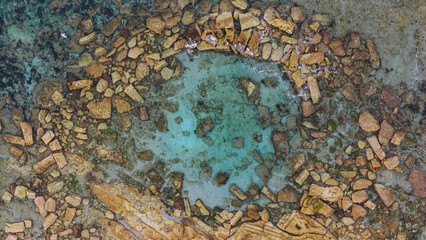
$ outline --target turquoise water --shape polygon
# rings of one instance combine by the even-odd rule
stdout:
[[[277,104],[284,106],[285,110],[278,118],[274,127],[284,129],[287,118],[298,114],[298,105],[289,93],[289,81],[282,78],[282,72],[276,64],[261,62],[236,56],[230,56],[219,53],[201,53],[191,57],[185,52],[176,57],[183,63],[184,73],[179,79],[169,80],[167,88],[178,89],[175,95],[165,100],[178,103],[179,109],[175,112],[165,112],[168,124],[168,132],[157,132],[154,139],[147,139],[143,137],[136,138],[136,147],[152,150],[155,155],[166,161],[167,165],[171,170],[185,173],[183,191],[188,190],[188,196],[192,202],[200,197],[208,205],[213,206],[218,205],[219,201],[228,202],[231,196],[227,189],[233,182],[244,191],[252,182],[260,186],[264,183],[255,173],[255,167],[259,165],[253,157],[253,151],[257,150],[260,154],[269,156],[273,155],[274,151],[270,136],[273,129],[271,125],[263,127],[259,119],[259,115],[256,104],[264,105],[268,108],[270,113],[277,112]],[[258,103],[248,97],[245,91],[239,84],[240,79],[246,79],[258,84],[260,100]],[[213,129],[203,137],[197,137],[195,132],[198,122],[208,117],[212,118],[214,125]],[[229,174],[230,178],[225,185],[218,187],[211,181],[218,172],[225,172]],[[201,165],[211,167],[212,175],[208,181],[200,180],[199,176]],[[277,83],[272,87],[260,82],[266,78],[272,79]],[[282,176],[286,175],[287,168],[283,168],[275,174]],[[233,145],[237,140],[240,140],[240,146]],[[143,136],[143,134],[132,133],[132,135]],[[241,148],[241,137],[244,141]]]

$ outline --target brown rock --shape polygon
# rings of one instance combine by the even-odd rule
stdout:
[[[55,222],[58,217],[55,213],[50,213],[45,219],[43,224],[43,228],[45,232],[54,222]]]
[[[350,83],[346,83],[344,86],[339,89],[340,93],[344,96],[346,100],[351,101],[355,101],[357,99],[356,96],[355,87]]]
[[[381,124],[381,125],[378,137],[380,143],[385,146],[388,144],[395,131],[394,127],[385,120],[383,120]]]
[[[92,84],[93,84],[93,80],[78,80],[76,81],[68,82],[68,86],[70,91],[75,90],[84,89],[89,90]]]
[[[401,130],[397,130],[394,135],[392,139],[391,138],[391,143],[397,146],[398,146],[402,143],[401,142],[404,138],[407,132],[405,130],[399,129]]]
[[[366,40],[366,45],[370,54],[370,60],[371,64],[374,69],[379,69],[380,67],[380,59],[377,51],[376,48],[375,44],[370,40]]]
[[[324,60],[324,53],[320,52],[315,52],[311,53],[305,54],[300,58],[299,63],[308,65],[319,64],[323,62]]]
[[[140,62],[142,63],[139,63],[136,69],[136,77],[138,80],[142,80],[143,79],[147,76],[148,76],[150,71],[148,65],[146,63]]]
[[[311,98],[313,103],[315,104],[319,102],[321,97],[321,93],[318,84],[317,79],[313,76],[308,76],[308,85],[310,92]]]
[[[111,118],[111,99],[109,98],[104,98],[101,102],[92,101],[87,105],[88,111],[89,109],[89,114],[92,118],[99,119],[107,119]]]
[[[377,91],[374,81],[370,81],[368,82],[360,89],[360,93],[367,96],[372,96],[370,95],[376,94],[376,89]]]
[[[373,150],[374,152],[380,160],[383,160],[386,156],[385,152],[383,150],[379,142],[378,141],[377,137],[374,135],[369,137],[368,136],[367,140],[369,144]]]
[[[253,15],[253,14],[249,12],[247,13],[241,14],[239,15],[239,19],[242,31],[259,25],[260,24],[260,20]]]
[[[356,191],[357,190],[365,189],[369,187],[372,183],[373,182],[367,179],[359,179],[355,181],[352,186],[352,189]]]
[[[79,27],[79,29],[83,31],[83,32],[87,34],[92,32],[94,28],[94,25],[91,19],[89,18],[85,18],[83,19],[82,19],[78,27]]]
[[[288,152],[287,134],[284,132],[277,131],[273,131],[271,135],[271,140],[272,140],[275,152],[275,155],[278,157],[284,157]]]
[[[288,185],[278,192],[278,202],[290,203],[293,202],[298,202],[298,194],[297,190],[293,187],[289,185]]]
[[[394,156],[386,159],[383,163],[387,168],[391,170],[398,166],[399,164],[399,159],[397,155]]]
[[[366,190],[359,190],[361,191],[357,191],[353,193],[351,197],[352,197],[352,201],[355,203],[362,203],[366,201],[367,199],[368,201],[368,195]]]
[[[161,33],[165,26],[165,22],[160,19],[162,18],[158,17],[149,17],[147,20],[147,28],[154,32],[158,34],[162,34]]]
[[[400,105],[400,99],[398,95],[388,86],[384,86],[381,93],[379,95],[380,99],[382,99],[388,108],[393,108]]]
[[[127,55],[129,58],[136,59],[140,56],[139,55],[143,53],[144,51],[144,49],[140,47],[134,47],[129,50]]]
[[[103,26],[101,28],[102,33],[106,36],[109,36],[114,33],[114,32],[121,24],[121,20],[122,20],[121,16],[118,16],[116,17],[107,23]]]
[[[325,201],[336,202],[341,199],[342,199],[343,195],[343,191],[338,187],[322,187],[318,185],[314,184],[313,183],[310,187],[309,191],[309,195],[312,196],[320,198]]]
[[[37,174],[41,174],[42,173],[48,168],[52,165],[56,163],[55,159],[54,159],[53,155],[50,155],[48,156],[42,160],[38,162],[33,165],[33,169],[35,170]]]
[[[380,126],[378,122],[369,112],[366,111],[362,113],[359,118],[359,125],[364,131],[368,132],[372,132],[376,131],[380,129]]]
[[[115,97],[113,101],[114,103],[114,105],[118,113],[125,113],[131,110],[132,108],[132,107],[129,102],[128,104],[127,98]]]
[[[393,191],[389,190],[384,186],[381,184],[374,184],[374,187],[376,191],[382,200],[384,204],[388,207],[390,207],[396,199],[396,195]]]
[[[216,23],[215,27],[219,29],[229,28],[233,28],[234,26],[233,17],[231,12],[226,11],[219,14],[216,19]]]
[[[353,204],[352,209],[352,215],[354,220],[358,220],[356,219],[363,217],[367,214],[367,210],[363,207],[357,204]]]
[[[297,23],[303,21],[306,17],[306,13],[304,8],[300,7],[292,7],[291,10],[291,16],[294,22]]]
[[[301,105],[302,107],[302,109],[303,117],[307,117],[313,114],[314,112],[315,114],[315,108],[313,104],[311,103],[313,102],[307,101],[302,101]]]
[[[291,76],[293,81],[295,82],[296,86],[300,88],[306,81],[305,77],[303,75],[300,70],[296,70],[298,71],[293,72]]]
[[[85,68],[86,72],[91,76],[95,78],[97,78],[101,77],[103,73],[107,67],[98,62],[95,61],[90,64],[90,65]]]
[[[283,19],[280,18],[276,18],[271,21],[270,22],[271,25],[289,34],[292,34],[296,25],[295,23],[287,21]]]
[[[422,198],[426,198],[426,180],[424,172],[423,172],[419,170],[413,170],[410,174],[408,178],[409,181],[412,186],[413,190],[413,195]]]
[[[343,49],[343,44],[341,40],[340,39],[334,38],[330,43],[329,45],[333,52],[336,56],[345,56],[346,54],[344,47]]]

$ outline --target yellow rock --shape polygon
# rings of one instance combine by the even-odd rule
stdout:
[[[296,25],[295,24],[295,23],[290,22],[280,18],[276,18],[270,22],[271,25],[278,28],[279,29],[289,34],[292,34]]]
[[[111,99],[109,98],[103,98],[103,100],[99,102],[95,101],[91,101],[87,106],[88,110],[89,110],[89,114],[92,118],[99,119],[109,119],[111,116]]]

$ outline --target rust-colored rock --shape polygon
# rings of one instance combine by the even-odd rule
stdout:
[[[103,73],[106,69],[107,67],[100,63],[96,61],[95,61],[90,64],[90,65],[85,68],[86,72],[91,76],[95,78],[97,78],[101,77]]]
[[[359,118],[359,124],[362,129],[367,132],[372,132],[376,131],[380,129],[380,126],[378,122],[369,112],[366,111],[362,113]]]
[[[88,110],[89,110],[89,114],[92,118],[99,119],[107,119],[111,118],[111,99],[109,98],[104,98],[103,100],[99,102],[95,101],[90,102],[87,106]]]
[[[391,89],[392,88],[388,86],[384,86],[381,93],[379,95],[380,99],[382,99],[387,107],[392,108],[393,108],[400,105],[400,100],[399,96],[395,93],[395,91]]]
[[[426,182],[425,173],[419,170],[415,170],[413,171],[412,171],[408,178],[409,181],[412,186],[413,190],[413,195],[418,197],[425,198],[426,198]]]
[[[323,62],[324,60],[324,53],[320,52],[315,52],[311,53],[305,54],[300,58],[299,63],[309,65],[318,64]]]
[[[396,195],[393,191],[389,190],[384,186],[381,184],[374,184],[374,187],[376,191],[382,200],[384,204],[388,207],[390,207],[396,199]]]

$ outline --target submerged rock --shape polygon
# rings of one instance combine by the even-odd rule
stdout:
[[[408,178],[409,181],[412,186],[413,190],[413,195],[422,198],[426,198],[426,180],[424,172],[423,172],[419,170],[415,170],[413,171],[412,171]]]
[[[214,125],[212,120],[211,117],[207,117],[209,118],[205,118],[200,121],[202,123],[199,123],[196,130],[194,131],[196,135],[200,138],[201,137],[203,137],[213,129]]]
[[[217,173],[213,180],[213,182],[216,186],[221,187],[219,186],[225,185],[229,178],[229,174],[224,172],[220,172],[218,173]]]
[[[284,132],[277,131],[273,131],[271,135],[271,139],[274,147],[275,153],[275,154],[279,159],[279,157],[283,157],[287,154],[289,149],[287,141],[287,134]]]

